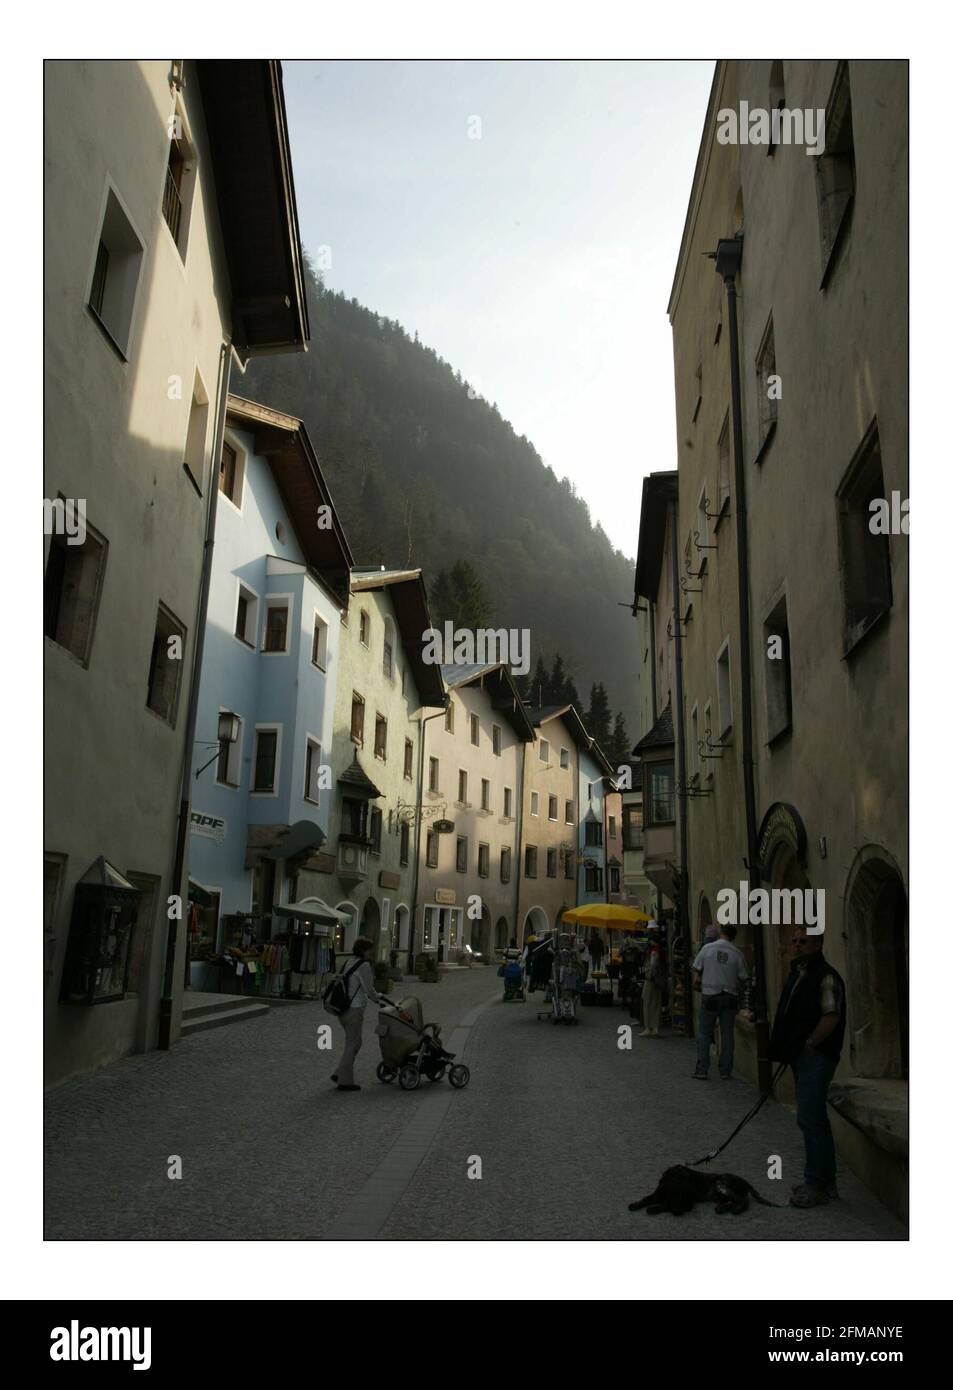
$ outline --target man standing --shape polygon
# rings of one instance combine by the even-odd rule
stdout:
[[[796,926],[792,940],[795,957],[779,1001],[769,1047],[772,1060],[789,1063],[794,1073],[798,1124],[804,1138],[805,1153],[804,1183],[795,1188],[790,1201],[796,1207],[815,1207],[837,1197],[835,1147],[827,1110],[827,1093],[841,1053],[846,1025],[846,998],[843,980],[823,956],[823,933],[809,934],[804,926]]]
[[[729,924],[719,924],[717,939],[703,945],[692,966],[695,979],[695,988],[701,990],[702,1000],[698,1031],[696,1067],[693,1074],[695,1079],[707,1079],[715,1022],[719,1024],[721,1043],[719,1062],[719,1072],[723,1080],[730,1080],[733,1065],[735,1016],[738,1008],[740,983],[748,979],[748,970],[742,952],[733,944],[738,928]]]

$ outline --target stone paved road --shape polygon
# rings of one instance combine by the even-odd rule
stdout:
[[[86,1079],[66,1083],[46,1098],[46,1235],[48,1239],[333,1239],[370,1208],[369,1193],[383,1214],[371,1224],[384,1239],[904,1239],[907,1231],[846,1171],[840,1176],[841,1202],[812,1212],[756,1207],[740,1218],[718,1217],[708,1205],[680,1218],[627,1212],[627,1201],[645,1194],[668,1164],[695,1157],[726,1136],[756,1097],[745,1082],[692,1082],[693,1044],[683,1039],[639,1040],[628,1053],[616,1047],[616,1028],[628,1018],[617,1010],[582,1010],[575,1028],[536,1022],[536,999],[503,1006],[495,971],[450,972],[437,986],[405,985],[424,1000],[425,1015],[441,1021],[446,1041],[456,1029],[473,1077],[467,1090],[451,1093],[445,1082],[409,1094],[374,1081],[377,1044],[369,1018],[358,1069],[362,1092],[339,1095],[328,1082],[336,1054],[316,1050],[316,1028],[330,1019],[312,1003],[276,1008],[259,1020],[194,1035],[167,1054],[152,1053],[124,1060]],[[792,1114],[770,1101],[714,1165],[750,1178],[765,1196],[786,1202],[788,1185],[800,1180],[801,1142]],[[765,1177],[769,1154],[781,1155],[786,1180],[770,1183]],[[167,1158],[182,1157],[183,1180],[168,1180]],[[468,1161],[476,1154],[482,1162],[482,1179],[467,1178]]]

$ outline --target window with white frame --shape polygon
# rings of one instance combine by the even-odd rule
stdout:
[[[263,651],[270,654],[285,653],[289,650],[290,600],[285,597],[266,599]]]
[[[764,625],[765,681],[767,728],[767,741],[771,743],[792,727],[792,687],[788,621],[786,597],[782,597],[775,605]]]
[[[223,442],[219,465],[218,485],[221,494],[240,511],[242,507],[245,464],[245,456],[235,443],[226,438]]]
[[[569,769],[570,765],[570,750],[564,747],[560,749],[560,769]]]
[[[235,637],[250,647],[255,648],[258,620],[258,596],[244,585],[239,583],[236,606]]]
[[[468,783],[468,774],[466,770],[460,769],[458,775],[458,791],[457,800],[460,805],[466,806],[468,803],[467,799]]]
[[[558,820],[558,799],[556,795],[549,795],[548,800],[548,820],[553,821]]]
[[[541,762],[548,764],[549,761],[550,749],[549,741],[545,739],[540,739],[539,744],[539,758]]]
[[[431,793],[439,793],[439,760],[434,757],[429,757],[429,769],[428,788]]]
[[[311,661],[314,666],[324,671],[327,664],[328,636],[328,625],[315,611],[312,639]]]
[[[394,630],[392,621],[389,617],[385,618],[382,661],[382,669],[384,677],[390,680],[394,680]]]
[[[315,804],[319,804],[321,754],[321,748],[319,742],[308,735],[306,745],[304,798]]]
[[[454,729],[454,704],[451,698],[448,702],[445,711],[445,731],[453,735]]]
[[[252,792],[260,794],[276,794],[278,789],[278,770],[279,726],[256,726],[256,734],[254,758]]]
[[[88,664],[100,598],[107,554],[107,541],[87,523],[83,545],[73,545],[65,531],[52,533],[44,580],[44,634],[79,660],[84,666]],[[57,498],[59,502],[65,507],[65,499]]]
[[[530,801],[530,811],[532,816],[539,816],[539,795],[538,791],[532,791]]]
[[[509,787],[504,787],[503,796],[503,817],[508,820],[512,818],[513,793],[513,789]]]
[[[481,779],[481,810],[486,811],[490,811],[490,781],[487,779]]]
[[[368,611],[361,609],[360,614],[359,636],[361,643],[367,648],[370,644],[370,617]]]
[[[92,314],[112,344],[124,359],[128,358],[135,305],[143,257],[143,245],[115,191],[110,186],[107,195],[87,302]]]
[[[498,725],[494,724],[492,727],[492,748],[495,756],[501,756],[502,748],[502,728]]]
[[[170,610],[159,603],[148,677],[147,707],[174,727],[176,720],[178,699],[185,654],[185,628]]]
[[[162,201],[163,217],[182,260],[186,259],[193,198],[196,182],[197,162],[195,149],[188,137],[182,109],[178,106],[167,124],[169,147]]]
[[[216,775],[217,784],[235,789],[240,785],[241,751],[244,728],[244,721],[236,715],[238,723],[238,731],[237,738],[233,741],[220,743]]]
[[[480,725],[479,716],[472,712],[469,717],[470,737],[471,744],[475,746],[479,746],[480,736]]]

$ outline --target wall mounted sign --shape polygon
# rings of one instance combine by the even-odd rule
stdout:
[[[220,843],[224,841],[226,835],[227,823],[225,818],[206,815],[194,810],[190,814],[190,827],[191,833],[207,837]]]
[[[456,901],[456,891],[452,889],[437,888],[434,895],[436,903],[443,905],[453,905]]]

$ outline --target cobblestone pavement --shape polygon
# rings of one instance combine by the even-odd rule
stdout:
[[[317,1050],[317,1027],[332,1021],[315,1003],[276,1007],[264,1018],[191,1036],[171,1051],[128,1058],[84,1079],[68,1082],[46,1097],[46,1235],[48,1239],[332,1239],[353,1228],[353,1215],[374,1207],[373,1232],[386,1239],[905,1239],[906,1231],[846,1169],[839,1177],[841,1201],[812,1211],[755,1206],[742,1217],[717,1216],[708,1204],[681,1218],[627,1212],[627,1202],[650,1191],[663,1169],[719,1143],[755,1100],[755,1090],[744,1082],[692,1081],[693,1043],[683,1039],[633,1039],[632,1051],[618,1050],[616,1029],[629,1019],[620,1010],[584,1010],[574,1028],[535,1020],[539,995],[505,1006],[494,970],[449,972],[438,985],[406,984],[394,993],[416,993],[472,1069],[469,1088],[452,1093],[445,1082],[410,1093],[374,1080],[378,1048],[369,1016],[357,1072],[363,1091],[341,1095],[329,1083],[341,1042],[336,1024],[334,1052]],[[803,1150],[792,1113],[770,1101],[713,1166],[745,1176],[768,1198],[786,1203],[789,1185],[800,1180]],[[784,1182],[766,1180],[768,1155],[782,1156]],[[169,1156],[182,1157],[182,1181],[167,1177]],[[481,1159],[481,1179],[467,1178],[473,1155]]]

